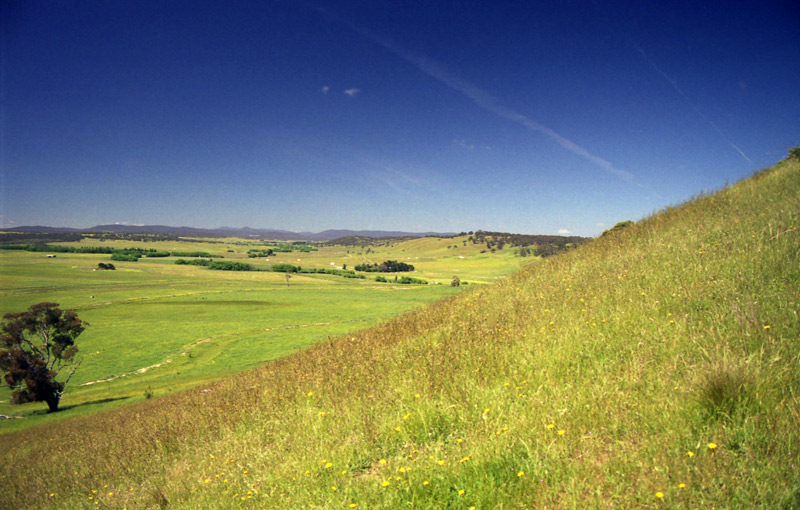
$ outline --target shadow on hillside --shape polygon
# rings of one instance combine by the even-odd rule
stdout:
[[[71,405],[67,405],[59,408],[59,410],[63,411],[79,407],[93,405],[97,405],[112,402],[129,399],[129,396],[125,396],[123,397],[118,397],[99,399],[80,403]]]
[[[56,414],[69,410],[85,406],[98,405],[123,400],[130,399],[128,395],[123,397],[119,397],[99,399],[70,405],[59,406],[58,412]],[[49,414],[46,408],[32,411],[27,415],[29,416],[45,415]]]

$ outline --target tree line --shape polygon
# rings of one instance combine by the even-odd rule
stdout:
[[[398,272],[410,272],[415,270],[415,266],[405,263],[392,260],[388,260],[380,264],[364,264],[356,265],[355,268],[357,271],[370,272],[389,272],[393,273]]]
[[[167,257],[171,256],[194,257],[225,258],[220,255],[213,255],[204,251],[176,251],[170,252],[144,248],[115,248],[104,246],[66,246],[41,243],[33,244],[10,244],[0,245],[0,249],[5,250],[12,250],[34,252],[70,253],[91,254],[108,254],[112,255],[111,259],[119,261],[136,261],[142,257]]]

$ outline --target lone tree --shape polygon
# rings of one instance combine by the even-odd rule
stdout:
[[[12,395],[11,404],[18,404],[39,401],[48,402],[48,412],[57,412],[60,399],[68,382],[79,365],[75,358],[78,349],[74,344],[75,340],[89,324],[83,321],[72,311],[62,311],[57,303],[43,302],[31,306],[26,312],[5,314],[0,329],[0,358],[0,369],[4,374],[4,380],[10,388],[16,390]],[[55,381],[61,371],[70,366],[69,374],[63,382]]]

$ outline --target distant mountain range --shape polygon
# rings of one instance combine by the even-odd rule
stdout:
[[[100,233],[161,234],[179,236],[208,237],[231,237],[252,238],[273,240],[316,241],[327,241],[340,238],[353,236],[377,238],[410,237],[422,237],[435,236],[442,237],[451,236],[456,233],[384,231],[376,230],[326,230],[318,233],[285,231],[287,230],[223,227],[208,229],[189,227],[177,227],[157,225],[106,224],[83,229],[60,227],[36,226],[24,226],[0,229],[5,232],[52,233]]]

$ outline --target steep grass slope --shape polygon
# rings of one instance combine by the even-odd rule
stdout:
[[[225,382],[87,418],[5,436],[0,461],[1,505],[10,508],[455,508],[796,508],[800,506],[800,357],[800,231],[800,163],[787,161],[723,191],[663,212],[567,254],[535,263],[512,277],[349,337],[333,340]]]

